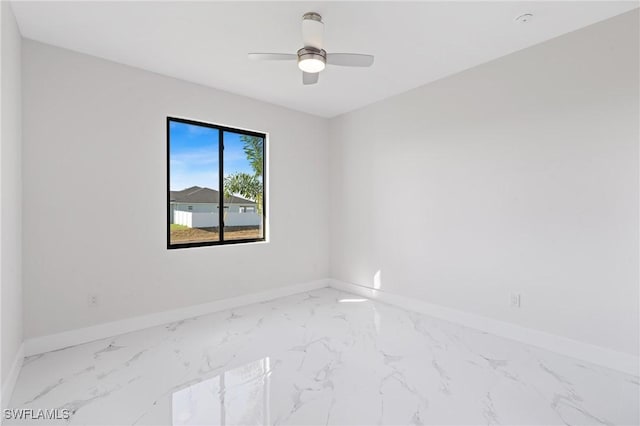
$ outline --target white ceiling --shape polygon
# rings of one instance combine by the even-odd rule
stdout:
[[[331,117],[357,108],[638,7],[638,1],[563,2],[204,2],[23,2],[12,3],[23,37],[92,55],[321,116]],[[309,11],[320,12],[325,23],[325,49],[330,52],[354,52],[374,54],[376,58],[372,68],[348,68],[329,66],[320,76],[320,84],[304,87],[295,62],[255,62],[247,59],[247,52],[294,52],[301,47],[301,15]],[[535,14],[531,23],[525,24],[515,22],[514,17],[527,12]]]

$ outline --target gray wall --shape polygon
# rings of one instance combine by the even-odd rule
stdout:
[[[328,201],[328,131],[326,121],[309,115],[28,40],[23,43],[24,125],[24,229],[25,337],[33,337],[154,312],[216,300],[328,277],[328,215],[325,207]],[[268,205],[270,242],[265,243],[172,250],[166,250],[166,115],[182,117],[268,132]],[[303,215],[289,208],[293,201],[309,207]],[[98,294],[99,306],[91,309],[88,305],[88,294]]]
[[[380,270],[382,290],[513,323],[636,355],[639,351],[638,202],[639,190],[638,9],[625,14],[485,64],[332,120],[330,133],[331,189],[331,276],[372,288],[374,275]],[[509,309],[509,293],[522,293],[522,309]]]
[[[3,1],[0,6],[1,21],[0,96],[1,100],[0,129],[0,288],[1,310],[1,379],[3,390],[7,391],[6,387],[12,385],[7,382],[12,366],[16,359],[23,337],[22,310],[21,249],[22,209],[21,145],[21,37],[12,11],[8,2]]]

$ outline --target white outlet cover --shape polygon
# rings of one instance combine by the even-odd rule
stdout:
[[[510,306],[515,308],[519,308],[520,306],[520,294],[516,293],[511,293],[510,296]]]
[[[88,298],[88,305],[91,306],[97,306],[98,304],[98,296],[96,295],[89,295]]]

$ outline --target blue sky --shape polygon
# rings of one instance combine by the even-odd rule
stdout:
[[[219,134],[217,129],[177,122],[170,122],[170,190],[181,190],[193,186],[207,187],[218,190],[218,140]],[[247,160],[243,150],[243,145],[239,134],[226,131],[224,135],[225,145],[224,156],[225,176],[238,171],[253,174],[253,170]]]

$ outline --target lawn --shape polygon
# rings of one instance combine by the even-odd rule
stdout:
[[[191,229],[187,227],[182,225],[176,224],[170,224],[170,231],[173,232],[173,231],[186,230]]]
[[[181,243],[206,242],[211,241],[219,241],[218,227],[206,228],[191,228],[184,226],[175,224],[171,224],[170,231],[170,240],[172,244]],[[244,239],[252,239],[261,238],[261,232],[259,227],[226,227],[224,234],[225,240]]]

